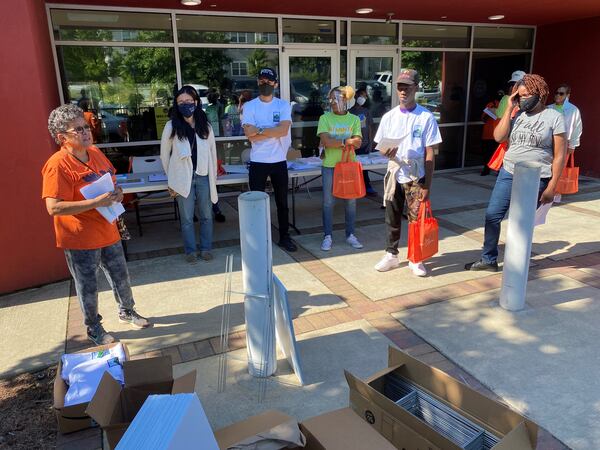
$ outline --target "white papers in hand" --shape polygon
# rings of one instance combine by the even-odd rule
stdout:
[[[108,192],[112,192],[115,188],[110,173],[107,173],[95,181],[85,186],[80,189],[81,194],[87,199],[92,199]],[[95,209],[110,223],[113,223],[119,216],[125,212],[125,210],[121,203],[115,202],[110,207],[99,207]]]
[[[377,150],[381,152],[384,152],[394,148],[398,148],[400,146],[401,142],[405,137],[401,137],[403,138],[382,138],[375,148]]]
[[[543,204],[536,210],[534,226],[542,225],[545,224],[547,215],[552,205],[552,202],[548,202],[550,203]]]
[[[490,109],[486,107],[483,111],[486,114],[494,120],[497,120],[497,117],[495,113]]]

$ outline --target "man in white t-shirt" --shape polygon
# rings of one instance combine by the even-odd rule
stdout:
[[[252,144],[249,167],[249,181],[250,189],[254,191],[265,191],[267,178],[271,178],[277,209],[279,232],[279,246],[291,252],[296,251],[297,247],[290,237],[289,231],[287,153],[291,143],[291,106],[288,102],[273,96],[273,92],[278,86],[276,71],[270,68],[264,68],[259,71],[258,80],[259,97],[244,104],[242,122],[245,134]]]
[[[415,70],[403,68],[396,81],[399,102],[399,106],[386,113],[382,118],[374,140],[377,144],[386,139],[397,141],[390,147],[380,150],[390,159],[384,181],[384,203],[386,210],[385,217],[387,232],[387,243],[386,254],[374,268],[379,271],[387,271],[399,266],[398,247],[400,237],[402,213],[405,201],[407,205],[408,219],[411,223],[417,219],[420,203],[428,199],[434,170],[434,149],[442,140],[435,118],[430,111],[415,102],[415,98],[419,83],[419,73]],[[413,263],[409,261],[409,267],[415,276],[426,276],[427,272],[423,262]]]

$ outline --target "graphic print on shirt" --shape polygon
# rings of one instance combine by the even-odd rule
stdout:
[[[413,138],[421,138],[422,136],[423,129],[422,125],[418,124],[415,124],[413,128],[412,135]]]
[[[510,145],[530,146],[539,148],[543,146],[544,136],[542,132],[545,128],[545,122],[539,118],[535,122],[529,123],[525,123],[524,115],[520,115],[515,121],[510,137]]]
[[[338,140],[350,138],[352,134],[352,128],[349,126],[341,126],[335,125],[331,128],[329,133],[331,137]]]
[[[93,182],[99,179],[99,178],[107,173],[111,173],[111,176],[114,175],[113,171],[109,169],[108,171],[104,170],[99,171],[100,175],[94,172],[90,172],[83,176],[82,177],[83,180],[89,183]]]
[[[279,123],[280,121],[280,113],[278,110],[277,112],[273,112],[273,122],[275,123]]]

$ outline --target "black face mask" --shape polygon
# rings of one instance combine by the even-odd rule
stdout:
[[[538,104],[540,100],[540,96],[538,95],[534,95],[528,98],[520,99],[519,104],[520,111],[521,110],[525,112],[529,112],[535,108]]]
[[[258,86],[259,94],[263,96],[268,96],[272,95],[275,87],[269,84],[261,84]]]

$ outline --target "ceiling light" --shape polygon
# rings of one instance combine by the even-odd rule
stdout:
[[[201,4],[201,0],[181,0],[181,4],[185,6],[196,6]]]
[[[447,16],[443,15],[445,16],[441,16],[441,19],[447,19]]]
[[[319,23],[318,26],[321,27],[327,27],[331,25],[328,23]]]
[[[211,8],[215,8],[218,6],[215,4],[211,4],[210,6]]]
[[[505,16],[500,14],[498,15],[493,15],[488,17],[489,20],[500,20],[505,18]]]
[[[368,14],[373,12],[373,9],[371,8],[360,8],[355,11],[358,14]]]

